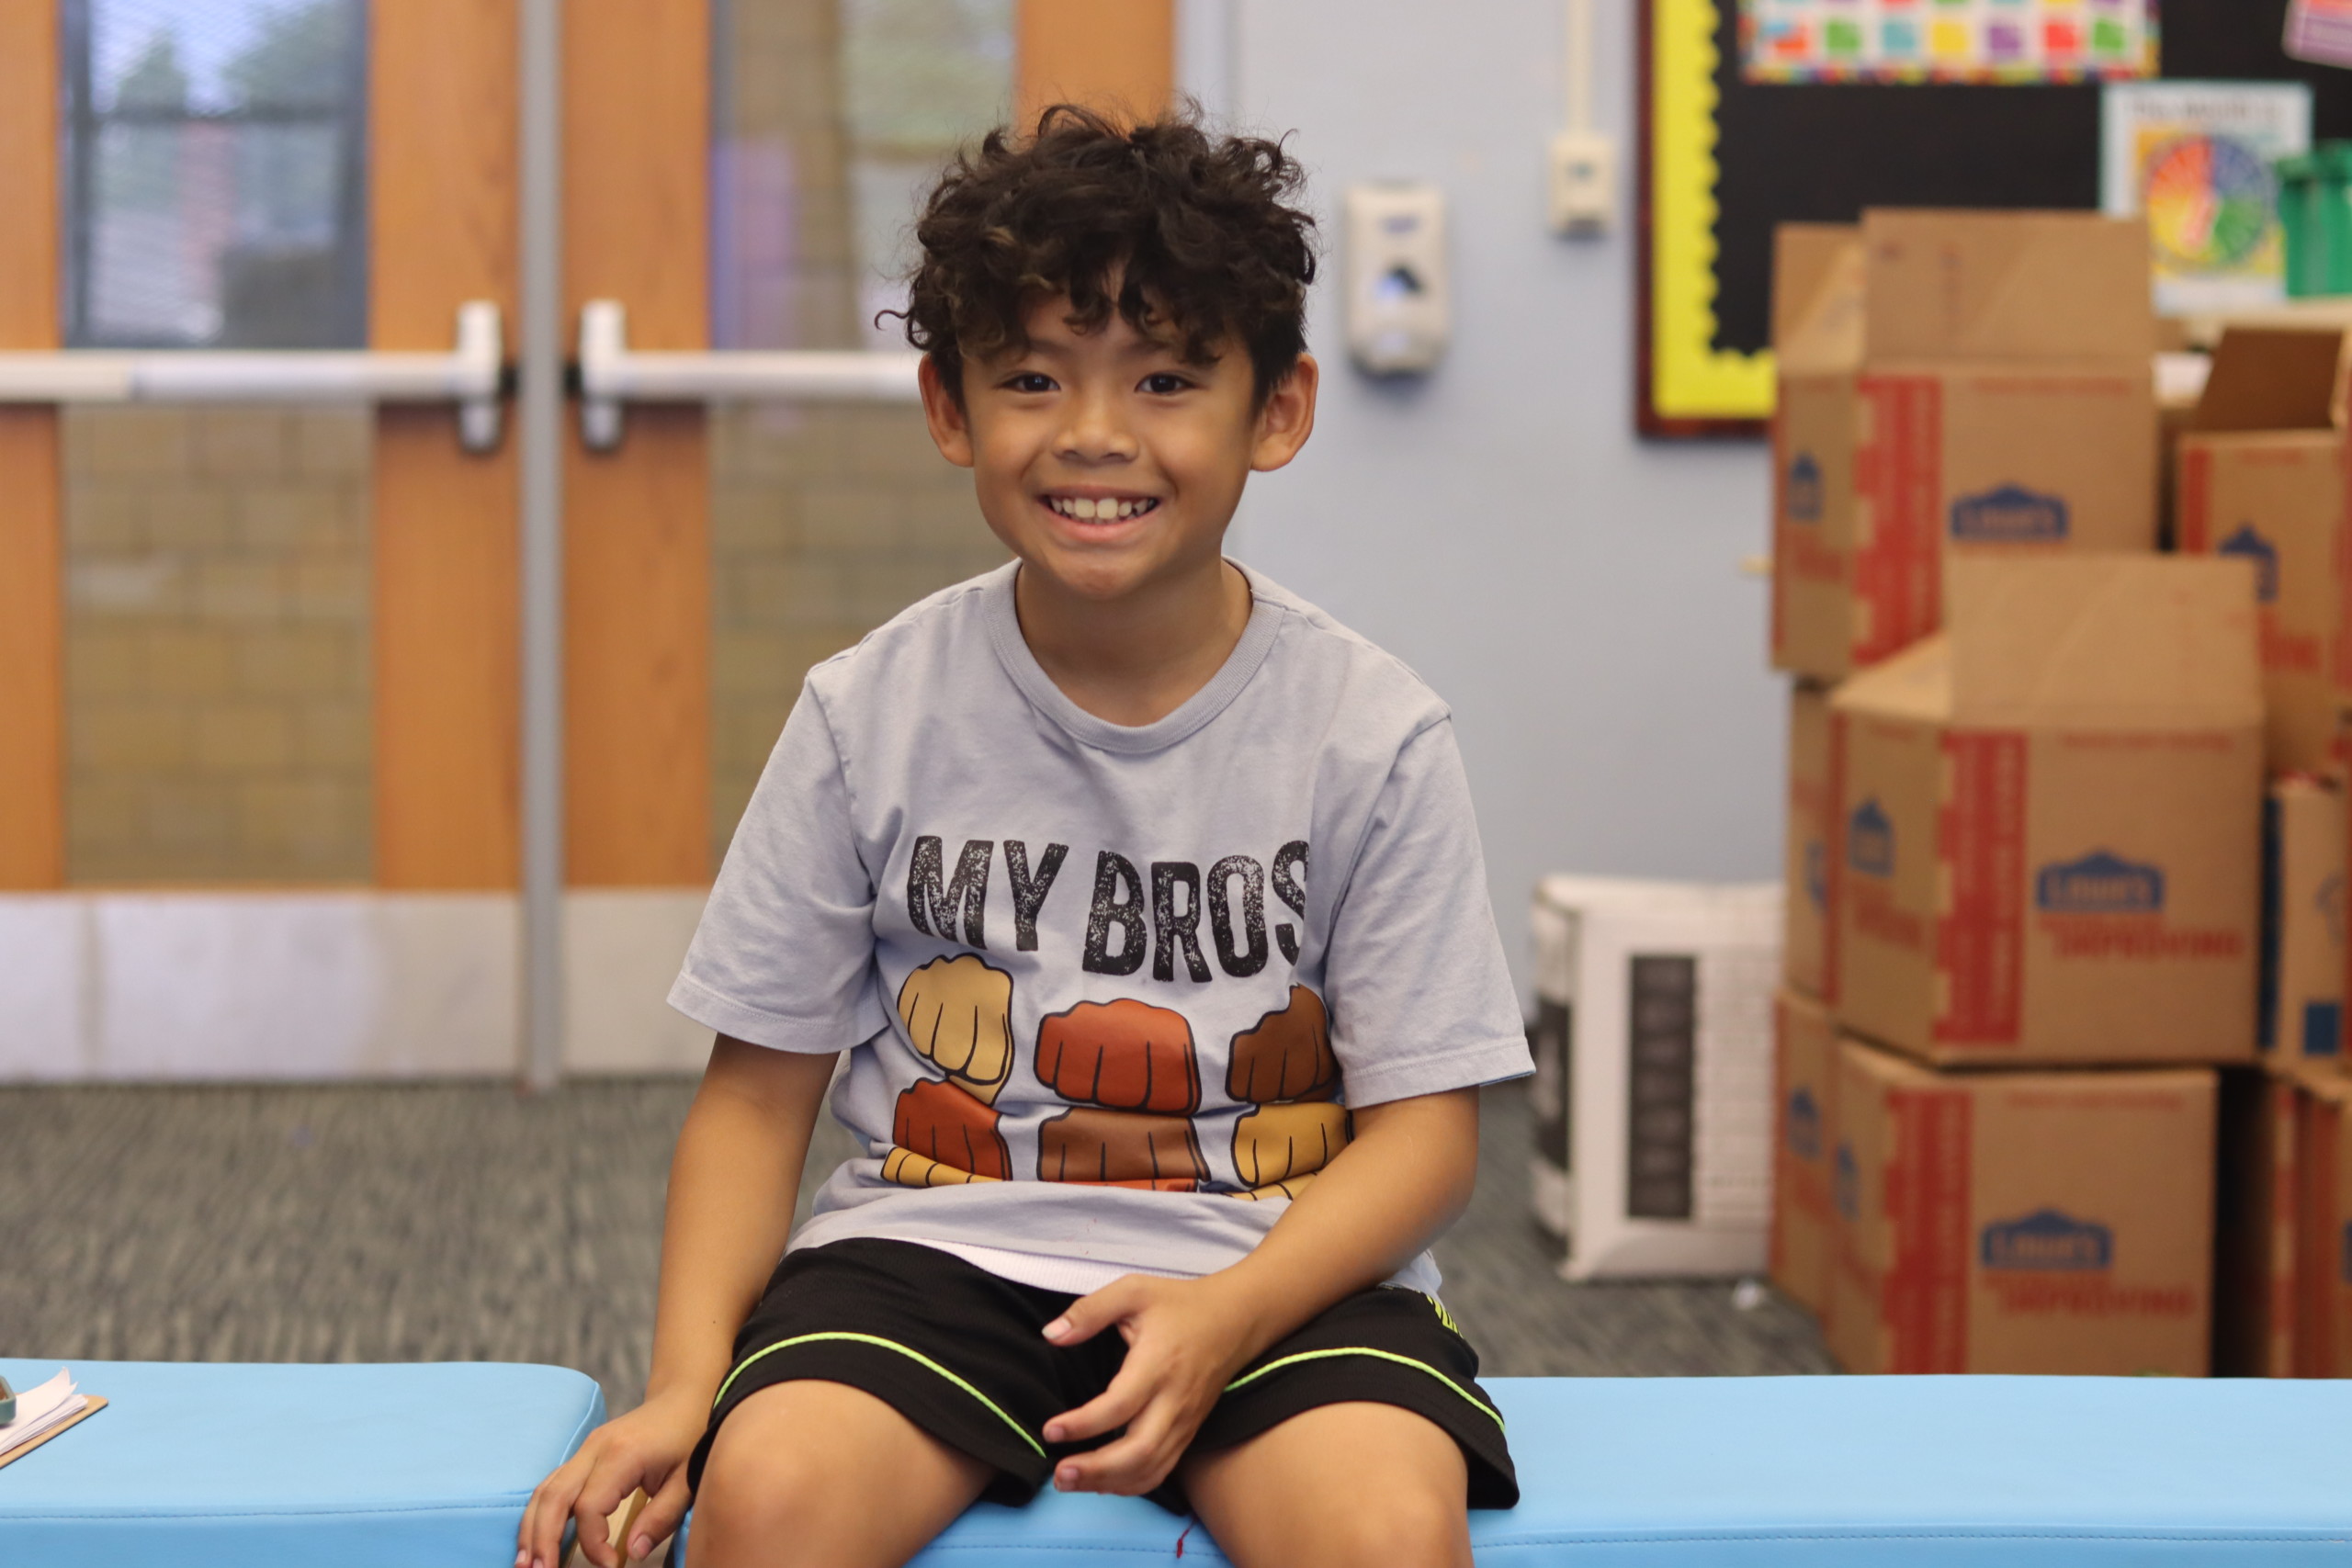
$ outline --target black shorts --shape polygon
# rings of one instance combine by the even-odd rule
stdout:
[[[1053,1445],[1042,1438],[1045,1422],[1099,1395],[1119,1370],[1127,1347],[1114,1329],[1076,1347],[1053,1347],[1041,1334],[1077,1297],[1002,1280],[947,1252],[909,1242],[857,1238],[790,1253],[778,1268],[735,1343],[733,1367],[716,1398],[708,1427],[689,1461],[689,1485],[697,1486],[720,1423],[750,1394],[775,1383],[808,1379],[845,1384],[877,1396],[933,1436],[997,1469],[985,1497],[1018,1506],[1031,1499],[1061,1457],[1111,1441],[1114,1434],[1076,1444]],[[1360,1401],[1392,1404],[1422,1415],[1455,1439],[1467,1461],[1470,1507],[1512,1507],[1519,1495],[1500,1416],[1476,1381],[1477,1356],[1434,1298],[1404,1288],[1378,1287],[1343,1300],[1253,1360],[1228,1385],[1193,1440],[1194,1450],[1222,1449],[1255,1437],[1291,1416],[1325,1404]],[[1149,1496],[1172,1513],[1189,1509],[1174,1473]]]

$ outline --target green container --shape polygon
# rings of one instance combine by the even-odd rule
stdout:
[[[2315,276],[2320,286],[2314,292],[2329,295],[2352,294],[2352,141],[2323,141],[2313,151],[2318,177],[2315,183],[2319,210],[2325,236],[2324,267]]]
[[[2316,202],[2319,183],[2316,159],[2306,153],[2277,159],[2273,164],[2283,243],[2285,289],[2290,298],[2306,298],[2324,291],[2314,285],[2314,276],[2324,278],[2324,238]]]
[[[2275,161],[2285,255],[2286,293],[2294,298],[2352,294],[2352,141],[2321,141],[2311,153]]]

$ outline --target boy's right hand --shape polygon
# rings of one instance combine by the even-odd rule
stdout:
[[[688,1392],[658,1396],[593,1431],[576,1453],[538,1485],[526,1506],[518,1536],[517,1568],[559,1568],[565,1525],[575,1521],[582,1551],[598,1568],[621,1568],[624,1554],[608,1544],[606,1520],[639,1487],[650,1496],[624,1545],[628,1561],[644,1557],[674,1531],[690,1506],[685,1464],[708,1421],[708,1399]]]

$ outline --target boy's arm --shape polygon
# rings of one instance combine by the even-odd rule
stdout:
[[[639,1556],[673,1531],[688,1506],[684,1463],[705,1428],[713,1399],[729,1369],[734,1340],[788,1240],[802,1166],[836,1055],[772,1050],[720,1035],[681,1132],[670,1169],[652,1361],[644,1404],[592,1432],[577,1454],[540,1483],[526,1508],[518,1540],[517,1568],[556,1568],[566,1521],[577,1520],[582,1551],[600,1568],[617,1568],[619,1555],[606,1545],[603,1521],[639,1486],[652,1495],[627,1544],[629,1557]]]
[[[1055,1483],[1061,1489],[1135,1494],[1151,1489],[1171,1470],[1227,1383],[1249,1361],[1329,1306],[1385,1279],[1442,1232],[1466,1207],[1476,1178],[1479,1091],[1465,1089],[1383,1103],[1354,1111],[1355,1138],[1315,1178],[1247,1258],[1216,1274],[1187,1280],[1129,1275],[1081,1299],[1045,1332],[1056,1344],[1074,1345],[1114,1325],[1130,1341],[1126,1362],[1102,1395],[1047,1424],[1048,1440],[1074,1441],[1127,1426],[1119,1440],[1058,1462]]]

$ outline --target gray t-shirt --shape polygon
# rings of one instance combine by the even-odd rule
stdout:
[[[1245,1256],[1351,1134],[1347,1109],[1521,1077],[1532,1067],[1488,898],[1472,808],[1447,709],[1406,666],[1254,572],[1248,629],[1217,675],[1177,710],[1147,727],[1121,727],[1087,714],[1053,685],[1022,638],[1009,566],[929,597],[811,671],[734,838],[670,1001],[693,1020],[741,1040],[781,1050],[851,1053],[831,1105],[865,1150],[835,1170],[792,1247],[869,1235],[942,1246],[1025,1281],[1079,1290],[1125,1270],[1206,1274]],[[1425,1253],[1396,1279],[1433,1290],[1437,1272]]]

